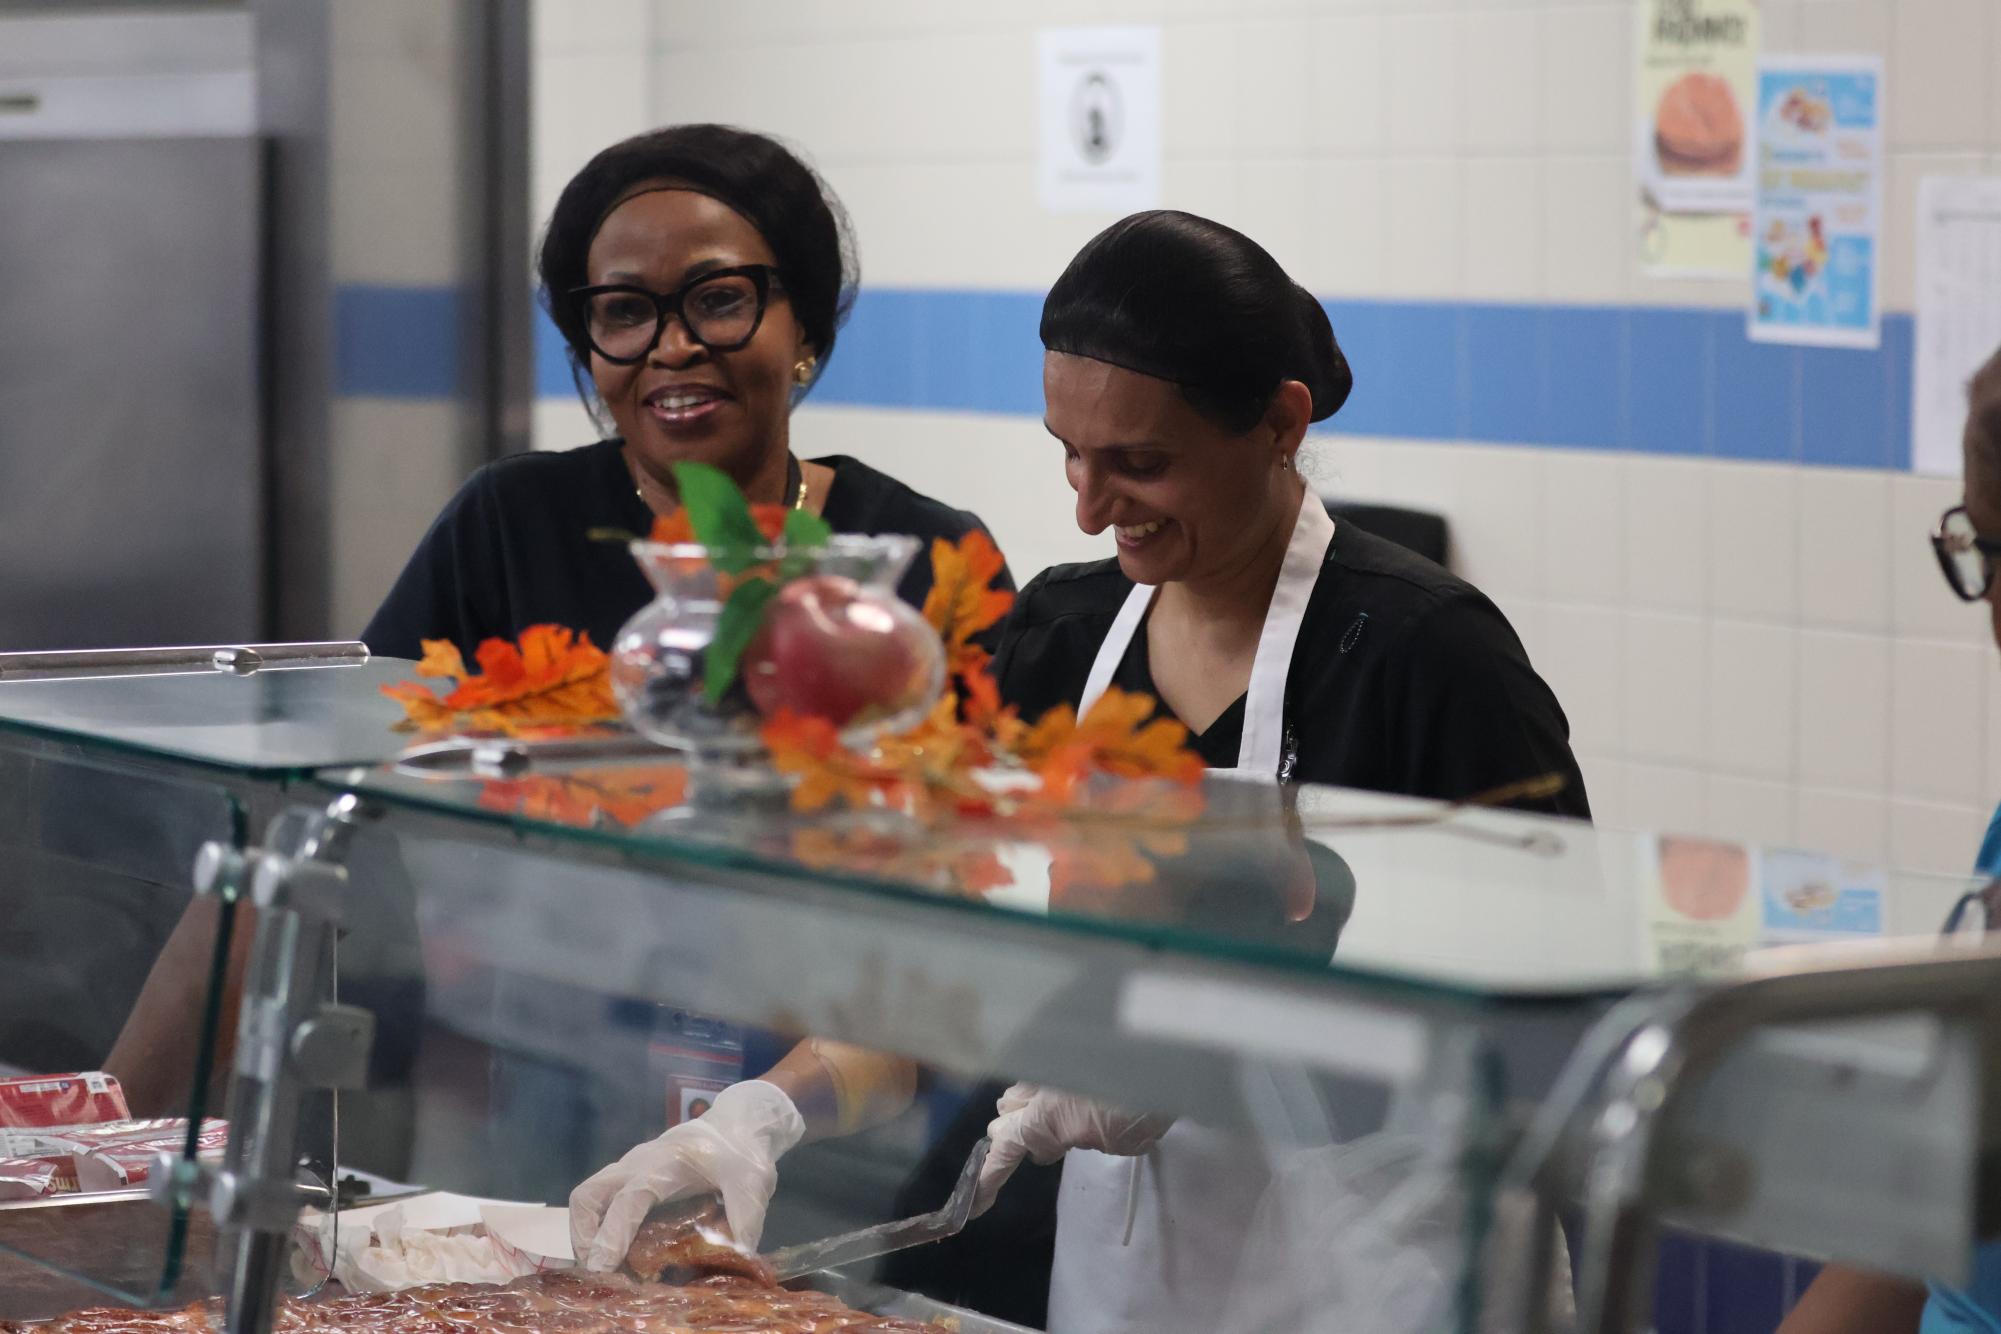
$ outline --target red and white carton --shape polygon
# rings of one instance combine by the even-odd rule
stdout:
[[[99,1071],[0,1079],[0,1127],[36,1128],[85,1125],[129,1119],[130,1113],[117,1079]]]
[[[74,1192],[78,1189],[74,1157],[67,1155],[0,1160],[0,1201],[19,1200]]]
[[[152,1133],[136,1138],[97,1143],[95,1147],[87,1147],[95,1137],[85,1134],[75,1153],[78,1187],[85,1192],[129,1189],[147,1182],[155,1163],[164,1157],[180,1157],[185,1151],[188,1127],[185,1118],[167,1122],[164,1131],[154,1122]],[[201,1161],[219,1162],[227,1146],[228,1122],[215,1118],[204,1119],[196,1141],[196,1157]]]

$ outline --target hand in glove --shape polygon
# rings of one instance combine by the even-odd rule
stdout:
[[[1118,1156],[1138,1156],[1149,1151],[1173,1123],[1173,1118],[1131,1113],[1075,1095],[1030,1084],[1016,1084],[1003,1093],[988,1131],[991,1145],[981,1172],[974,1213],[983,1214],[1025,1156],[1042,1165],[1053,1164],[1072,1148],[1090,1149]]]
[[[720,1092],[707,1112],[635,1148],[576,1187],[570,1197],[570,1228],[575,1257],[585,1269],[607,1271],[618,1268],[647,1214],[658,1204],[710,1192],[719,1192],[734,1239],[745,1249],[755,1251],[777,1181],[776,1160],[804,1137],[804,1122],[789,1096],[777,1086],[763,1081],[743,1081]]]

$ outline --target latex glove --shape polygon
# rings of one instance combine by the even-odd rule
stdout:
[[[739,1247],[755,1251],[777,1181],[776,1160],[803,1138],[804,1122],[790,1097],[773,1083],[745,1080],[722,1091],[702,1117],[681,1124],[629,1152],[576,1187],[570,1197],[570,1228],[574,1254],[586,1270],[610,1271],[618,1268],[647,1214],[658,1204],[711,1192],[720,1193],[730,1228]]]
[[[1057,1162],[1069,1149],[1082,1148],[1119,1156],[1138,1156],[1149,1151],[1173,1123],[1172,1117],[1135,1114],[1075,1095],[1031,1084],[1014,1084],[1002,1095],[987,1133],[992,1142],[981,1173],[974,1209],[975,1216],[983,1214],[1025,1157],[1043,1166]]]

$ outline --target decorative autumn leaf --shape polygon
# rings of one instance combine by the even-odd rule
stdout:
[[[425,639],[420,641],[425,654],[415,668],[419,676],[449,678],[456,681],[465,677],[468,672],[456,643],[450,640]]]
[[[1013,878],[990,845],[963,846],[935,841],[928,833],[913,838],[878,829],[838,829],[815,825],[794,831],[791,840],[792,855],[806,867],[818,872],[837,871],[917,885],[967,897],[977,897],[1013,883]]]
[[[383,685],[380,692],[402,704],[406,717],[397,725],[400,730],[441,730],[450,726],[456,715],[431,689],[416,681]]]
[[[524,629],[518,645],[498,638],[485,640],[476,651],[481,673],[465,675],[461,661],[456,686],[441,699],[419,683],[383,686],[383,693],[403,704],[407,723],[427,730],[458,726],[513,732],[532,727],[613,721],[619,712],[610,688],[608,660],[587,636],[555,625],[537,625]],[[425,662],[445,675],[458,655],[441,652],[434,641],[427,644]]]
[[[565,774],[533,774],[517,779],[487,781],[478,800],[482,808],[523,815],[528,818],[581,827],[630,826],[663,809],[679,805],[686,799],[689,775],[685,765],[640,765],[627,767],[579,770]]]
[[[857,808],[868,805],[876,793],[899,783],[897,775],[876,770],[868,761],[843,747],[831,721],[785,710],[767,722],[759,732],[777,770],[797,779],[791,795],[792,808],[806,813],[823,809],[840,799]]]
[[[792,516],[807,514],[779,504],[750,505],[752,521],[765,539],[774,542],[783,541],[790,545],[809,545],[811,529],[803,526],[797,535],[791,532]],[[684,505],[667,515],[656,516],[648,536],[649,541],[661,544],[696,544],[698,540],[688,509]]]
[[[984,670],[989,655],[971,640],[997,624],[1013,604],[1014,594],[990,586],[1004,568],[1004,558],[986,532],[976,528],[965,534],[955,546],[942,538],[933,540],[931,556],[934,582],[923,607],[925,617],[946,645],[950,670],[956,675],[969,676]]]

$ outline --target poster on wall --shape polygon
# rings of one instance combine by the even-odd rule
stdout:
[[[1920,184],[1916,229],[1916,315],[1912,428],[1913,468],[1920,473],[1957,477],[1962,467],[1961,442],[1967,404],[1966,387],[1974,372],[2001,346],[2001,178],[1926,177]]]
[[[1155,25],[1050,28],[1039,32],[1039,198],[1044,209],[1058,213],[1095,212],[1122,214],[1160,206],[1163,157],[1161,67],[1161,30]]]
[[[1765,61],[1760,70],[1755,134],[1758,183],[1753,219],[1754,248],[1749,337],[1758,341],[1873,349],[1881,341],[1878,289],[1882,159],[1882,64],[1874,57],[1817,57]]]
[[[1750,257],[1749,221],[1754,185],[1749,116],[1756,89],[1760,0],[1643,0],[1639,7],[1635,173],[1639,204],[1639,242],[1642,267],[1649,276],[1741,276]]]

